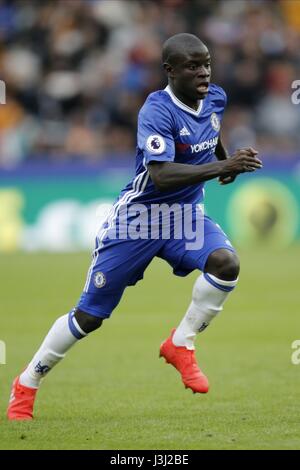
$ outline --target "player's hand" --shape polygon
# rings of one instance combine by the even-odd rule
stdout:
[[[221,185],[226,185],[231,183],[235,181],[236,177],[236,175],[229,175],[231,176],[223,177],[219,177],[218,180]]]
[[[222,180],[228,177],[233,177],[241,173],[248,172],[252,172],[262,168],[262,162],[257,156],[258,152],[254,149],[250,147],[251,148],[238,149],[231,157],[224,161],[222,174],[219,176]]]

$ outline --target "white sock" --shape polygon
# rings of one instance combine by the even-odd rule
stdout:
[[[222,310],[224,303],[229,293],[233,290],[237,283],[238,279],[231,281],[223,281],[212,275],[207,273],[204,273],[197,279],[193,289],[192,301],[187,311],[178,328],[177,328],[173,337],[173,343],[177,346],[184,346],[188,349],[194,349],[194,341],[196,334],[204,330],[215,316]]]
[[[74,310],[72,312],[57,319],[48,333],[39,349],[25,370],[20,376],[20,383],[27,387],[34,388],[38,388],[43,377],[59,362],[64,358],[66,353],[77,341],[86,336],[86,334],[82,331],[74,317]]]

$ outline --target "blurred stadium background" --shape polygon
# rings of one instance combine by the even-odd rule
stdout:
[[[133,173],[137,114],[148,93],[165,86],[166,80],[161,67],[161,45],[166,38],[178,32],[188,31],[200,36],[211,49],[213,60],[213,81],[224,87],[228,95],[228,105],[223,126],[223,137],[230,151],[248,144],[258,148],[266,166],[260,176],[240,178],[232,187],[218,189],[212,182],[208,186],[207,211],[218,220],[236,242],[286,245],[299,238],[300,178],[299,151],[300,106],[291,103],[292,82],[300,76],[300,2],[296,0],[226,0],[162,0],[158,1],[112,0],[72,0],[68,1],[0,0],[0,79],[6,83],[6,105],[0,105],[0,252],[20,249],[64,251],[91,248],[95,221],[95,208],[112,201]]]
[[[299,296],[300,180],[300,106],[292,103],[292,82],[300,78],[300,1],[296,0],[138,0],[0,0],[0,79],[6,83],[6,104],[0,104],[0,338],[7,344],[7,364],[0,367],[1,384],[0,405],[1,415],[0,448],[11,449],[244,449],[299,448],[299,368],[291,364],[292,342],[299,337]],[[173,277],[166,263],[155,261],[146,273],[144,282],[126,292],[121,304],[103,330],[78,346],[44,384],[38,398],[37,418],[33,424],[6,423],[4,416],[11,380],[26,363],[55,318],[69,310],[80,294],[89,262],[88,249],[93,246],[95,229],[108,203],[112,202],[134,171],[135,142],[137,113],[148,93],[166,85],[160,62],[161,45],[166,38],[178,32],[193,32],[209,45],[213,58],[213,81],[224,87],[229,98],[222,130],[225,143],[230,151],[245,145],[257,146],[265,167],[259,174],[240,176],[233,185],[223,187],[214,182],[207,184],[206,211],[218,221],[239,248],[243,268],[238,289],[213,327],[199,339],[199,356],[213,386],[207,397],[192,396],[184,390],[175,372],[157,360],[158,346],[172,327],[178,323],[188,304],[195,273],[185,279]]]

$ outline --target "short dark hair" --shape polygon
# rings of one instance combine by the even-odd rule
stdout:
[[[199,47],[205,49],[207,49],[206,45],[196,36],[192,34],[186,33],[181,33],[175,35],[171,37],[163,43],[162,54],[162,62],[172,64],[176,63],[178,56],[182,55],[186,55],[189,51]]]

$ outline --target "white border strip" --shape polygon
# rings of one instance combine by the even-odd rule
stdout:
[[[198,116],[200,115],[203,105],[203,100],[200,100],[199,106],[197,110],[195,110],[192,108],[188,106],[178,99],[174,94],[169,84],[164,90],[165,91],[169,94],[172,100],[177,106],[193,115]]]

